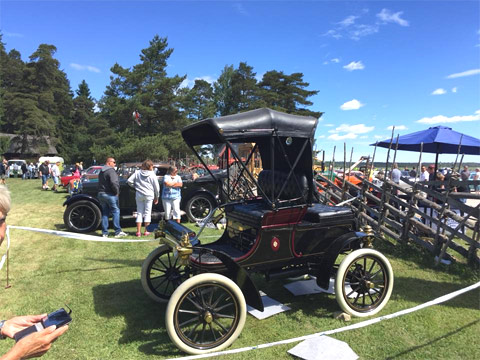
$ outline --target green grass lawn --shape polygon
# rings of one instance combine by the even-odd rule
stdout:
[[[68,304],[73,310],[73,321],[68,332],[58,340],[44,358],[50,359],[146,359],[184,356],[170,342],[164,326],[165,305],[155,303],[144,293],[140,281],[141,263],[158,243],[104,243],[83,241],[15,229],[11,229],[10,272],[10,289],[4,289],[6,274],[5,267],[0,272],[0,306],[2,319],[15,315],[49,312]],[[480,359],[478,339],[480,332],[480,291],[477,289],[443,304],[363,328],[333,335],[337,339],[346,341],[362,359]],[[333,318],[332,313],[339,310],[334,296],[325,294],[295,297],[283,288],[281,281],[266,282],[261,276],[255,276],[257,286],[273,298],[290,306],[291,310],[261,321],[249,316],[242,333],[230,349],[286,339],[346,326],[364,320],[355,318],[349,324]],[[391,262],[396,277],[392,297],[380,316],[415,306],[479,281],[479,274],[462,264],[434,267],[432,257],[416,248],[395,247],[388,243],[378,243],[374,246],[384,253]],[[62,205],[67,194],[41,190],[40,180],[9,179],[7,184],[12,193],[13,206],[8,218],[8,224],[59,230],[64,230]],[[290,344],[228,356],[229,359],[284,359],[293,358],[285,352],[296,344]],[[0,341],[0,355],[13,345],[11,340]],[[222,233],[217,230],[206,230],[203,235],[209,240]],[[122,227],[134,237],[134,222]],[[4,241],[0,253],[7,249]]]

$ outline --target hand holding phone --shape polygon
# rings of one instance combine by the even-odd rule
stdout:
[[[57,329],[62,326],[66,325],[72,321],[71,314],[72,310],[66,305],[69,310],[69,312],[62,308],[51,313],[45,318],[39,322],[19,332],[15,333],[14,338],[17,342],[24,337],[35,332],[40,331],[55,324]]]

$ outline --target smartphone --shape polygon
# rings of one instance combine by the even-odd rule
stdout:
[[[17,343],[20,340],[24,337],[30,334],[35,332],[40,331],[50,326],[54,325],[58,328],[67,324],[72,321],[71,314],[72,310],[67,306],[69,313],[63,308],[60,309],[48,314],[46,319],[14,334],[14,338]]]
[[[67,314],[67,311],[63,308],[60,309],[55,311],[49,314],[48,315],[46,319],[42,320],[42,324],[44,328],[54,325],[58,328],[67,324],[71,322],[72,320],[71,316],[70,315],[72,311],[70,310]]]

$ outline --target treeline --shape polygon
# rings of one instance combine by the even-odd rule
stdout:
[[[84,81],[73,92],[65,72],[61,70],[59,61],[54,57],[57,50],[53,45],[41,44],[25,63],[19,52],[13,49],[7,53],[0,33],[0,132],[19,134],[27,147],[27,136],[32,136],[40,141],[47,135],[56,140],[56,148],[67,162],[81,161],[88,164],[95,158],[101,162],[108,155],[113,155],[120,161],[140,161],[148,157],[155,160],[162,160],[189,152],[182,140],[180,130],[189,123],[210,117],[227,115],[263,107],[267,107],[285,112],[317,117],[321,114],[307,109],[313,103],[307,99],[319,91],[307,90],[309,83],[304,81],[302,73],[285,74],[281,71],[272,70],[265,73],[261,81],[257,81],[253,67],[242,61],[236,69],[233,65],[226,65],[213,85],[203,80],[196,80],[192,88],[180,87],[187,75],[168,76],[166,69],[173,49],[168,47],[167,39],[156,35],[150,42],[149,46],[141,51],[139,64],[127,69],[116,63],[111,67],[110,82],[100,100],[92,98],[88,84]],[[134,110],[139,112],[141,127],[132,116]],[[25,147],[21,152],[29,152]]]

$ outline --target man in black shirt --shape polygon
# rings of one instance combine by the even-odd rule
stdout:
[[[50,173],[49,162],[50,161],[46,160],[39,166],[39,176],[41,177],[42,181],[42,189],[47,190],[49,189],[48,184],[48,180]]]
[[[124,232],[123,232],[120,226],[120,213],[118,196],[120,189],[118,176],[114,168],[116,163],[113,158],[109,157],[106,161],[106,165],[101,168],[98,179],[98,194],[97,196],[102,207],[102,237],[108,237],[108,225],[110,212],[112,215],[113,224],[116,238],[128,235]]]

